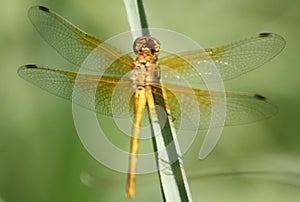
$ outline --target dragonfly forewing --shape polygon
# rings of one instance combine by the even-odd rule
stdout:
[[[257,36],[235,42],[214,48],[210,48],[203,50],[186,52],[175,55],[170,55],[160,59],[159,61],[160,65],[167,66],[175,71],[183,77],[192,83],[203,83],[203,80],[198,77],[199,73],[207,77],[211,76],[215,76],[213,69],[207,67],[211,67],[211,62],[213,62],[223,80],[231,79],[248,72],[264,64],[280,53],[285,46],[285,40],[279,35],[271,33],[262,33]],[[207,80],[214,81],[214,78]]]
[[[95,65],[95,64],[104,63],[108,60],[111,61],[116,61],[111,66],[111,71],[120,72],[124,74],[133,68],[132,62],[132,58],[126,55],[122,55],[119,50],[90,35],[80,29],[72,24],[62,17],[47,8],[40,6],[34,6],[28,10],[28,15],[32,23],[43,38],[47,42],[61,55],[69,61],[79,67],[81,67],[82,63],[86,60],[93,50],[94,52],[92,53],[97,54],[97,61],[88,61],[91,62],[97,62],[93,65],[85,65],[84,67],[90,70],[98,72],[102,72],[103,68],[107,69],[107,66],[99,65]],[[124,72],[120,71],[124,68]],[[94,50],[97,48],[96,52]]]

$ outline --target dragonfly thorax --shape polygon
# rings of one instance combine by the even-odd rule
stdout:
[[[148,82],[151,82],[157,80],[158,76],[158,66],[156,60],[154,59],[152,55],[146,54],[139,54],[136,58],[134,62],[134,68],[131,73],[131,79],[133,83],[133,88],[135,89],[140,87],[144,87],[150,83]]]

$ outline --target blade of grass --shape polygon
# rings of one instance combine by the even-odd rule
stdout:
[[[163,90],[159,88],[153,88],[156,92],[155,94],[149,93],[148,98],[148,108],[150,119],[151,124],[153,131],[153,146],[157,156],[156,155],[158,169],[163,196],[165,197],[165,201],[169,202],[174,201],[184,201],[182,202],[192,201],[187,180],[184,169],[183,163],[180,157],[181,156],[174,128],[173,129],[171,117],[168,117],[166,122],[159,119],[161,118],[157,112],[155,106],[163,106],[168,105],[162,97],[157,97],[154,95],[158,94],[162,95]],[[153,99],[153,102],[150,100]]]
[[[143,36],[150,36],[150,32],[149,32],[147,20],[145,10],[145,8],[143,4],[143,0],[137,0],[137,4],[139,13],[141,26],[142,30]]]
[[[142,35],[142,29],[140,21],[140,17],[137,2],[136,0],[124,0],[124,4],[127,15],[128,21],[130,28],[133,40],[134,39],[136,39],[138,37]]]
[[[159,176],[163,199],[168,202],[181,201],[192,201],[182,161],[178,143],[176,137],[175,130],[172,123],[172,118],[169,116],[165,124],[163,124],[162,118],[157,112],[155,106],[163,106],[168,115],[168,108],[166,110],[167,102],[163,89],[159,88],[148,87],[148,98],[147,100],[150,123],[151,123],[153,145]],[[134,39],[142,35],[145,36],[150,36],[144,5],[142,0],[124,0],[125,6],[132,35]],[[164,98],[159,97],[155,97],[155,94],[152,94],[152,90],[156,90],[159,95],[164,95]]]

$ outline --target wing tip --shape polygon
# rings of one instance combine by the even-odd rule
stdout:
[[[39,10],[46,12],[50,12],[50,9],[44,6],[39,5],[35,5],[31,7],[30,7],[29,11],[38,9]]]
[[[254,94],[254,98],[255,98],[262,101],[266,101],[267,99],[267,98],[259,94]]]
[[[269,114],[268,112],[269,115],[265,117],[267,118],[271,117],[278,113],[279,109],[278,108],[274,103],[270,102],[270,100],[263,96],[259,94],[254,94],[253,97],[258,100],[264,102],[268,103],[269,105]]]
[[[23,66],[27,69],[32,69],[39,68],[34,64],[28,64]]]
[[[36,17],[40,15],[39,13],[50,13],[50,9],[46,7],[38,5],[33,5],[35,6],[30,7],[27,13],[28,17],[34,26],[35,26],[34,19]]]
[[[49,8],[42,6],[38,6],[38,9],[46,12],[49,12],[51,10]]]
[[[17,71],[18,75],[22,77],[23,77],[23,73],[21,73],[27,69],[36,69],[39,67],[37,65],[33,64],[28,64],[26,65],[20,66]]]
[[[278,38],[276,39],[282,42],[282,48],[284,48],[286,43],[285,38],[280,35],[275,33],[263,32],[261,34],[260,32],[258,37],[261,38],[267,38],[269,37]]]
[[[259,33],[259,37],[263,38],[268,37],[272,35],[272,33],[264,32],[263,33]]]

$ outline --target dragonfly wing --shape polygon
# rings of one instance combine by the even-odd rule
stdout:
[[[133,106],[130,98],[133,92],[129,78],[127,81],[124,77],[121,81],[119,77],[91,75],[83,74],[78,74],[75,72],[37,66],[35,65],[25,65],[18,68],[18,73],[21,77],[39,87],[53,94],[71,101],[73,101],[77,104],[90,110],[96,111],[97,113],[108,116],[124,117],[128,117],[128,113],[132,111],[131,107]],[[118,92],[124,92],[120,95],[115,95],[115,88],[117,85],[119,89]],[[126,97],[129,99],[121,99]]]
[[[168,66],[169,68],[173,69],[192,83],[202,82],[204,81],[199,80],[199,74],[211,75],[214,71],[210,72],[211,69],[207,67],[213,62],[221,76],[223,80],[231,79],[250,71],[266,63],[278,54],[285,46],[285,40],[279,35],[271,33],[262,33],[257,36],[242,40],[218,47],[204,50],[186,52],[175,55],[170,55],[163,58],[159,61],[160,65]]]
[[[218,117],[222,117],[224,115],[219,113],[226,113],[225,122],[225,126],[237,125],[251,123],[271,117],[277,113],[277,107],[266,99],[265,97],[255,94],[235,92],[210,92],[205,90],[195,89],[189,89],[185,87],[174,85],[165,84],[166,90],[166,95],[171,115],[174,119],[175,127],[184,129],[185,130],[190,130],[207,129],[211,127],[215,128],[223,126],[223,121]],[[216,106],[215,120],[214,125],[210,125],[212,113],[212,106]],[[226,112],[217,110],[223,108],[216,108],[221,105],[225,106]],[[179,125],[184,122],[187,125]],[[200,119],[200,123],[196,121]]]
[[[56,49],[58,53],[72,63],[80,67],[82,64],[93,50],[97,48],[94,54],[98,54],[97,56],[98,60],[102,63],[106,60],[111,61],[115,61],[111,66],[110,72],[122,72],[119,74],[125,74],[132,69],[132,59],[126,55],[124,56],[119,50],[88,34],[78,28],[59,15],[49,10],[48,8],[40,6],[34,6],[28,10],[28,15],[32,23],[41,35],[50,45]],[[96,71],[101,70],[107,66],[95,65],[89,65],[91,66],[84,65],[84,69],[85,68]]]

